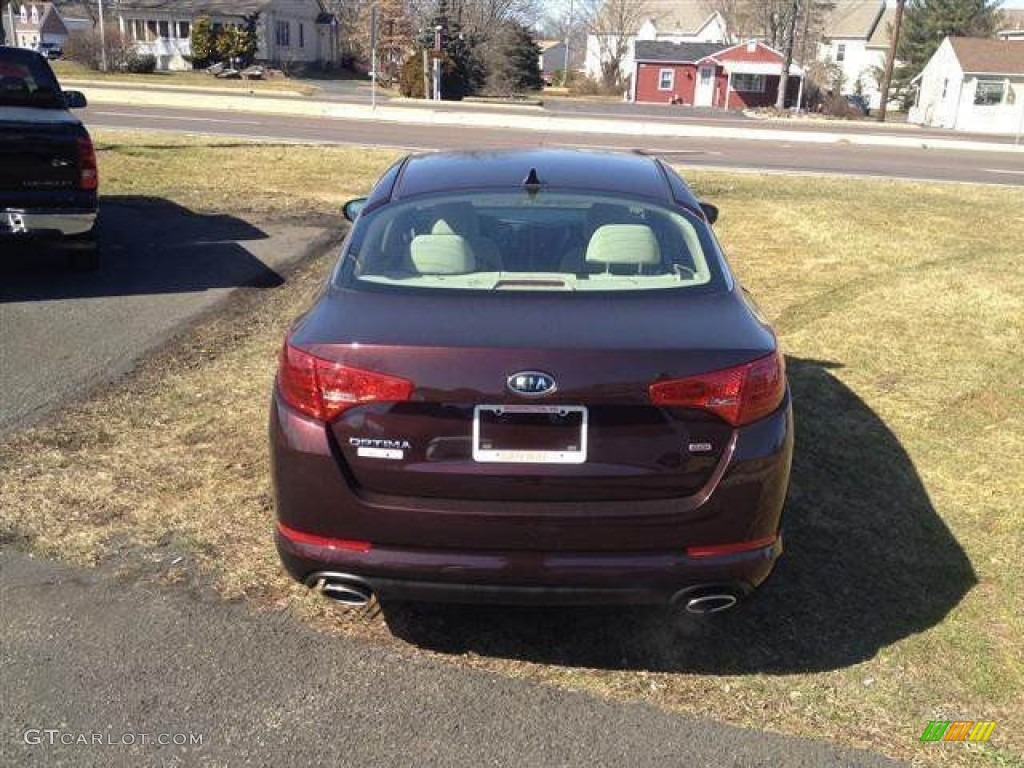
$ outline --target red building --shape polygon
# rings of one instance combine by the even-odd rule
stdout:
[[[730,46],[716,43],[675,43],[663,41],[636,41],[633,100],[638,102],[669,103],[727,109],[738,109],[775,105],[784,61],[781,53],[759,42],[753,41]],[[797,106],[802,92],[803,71],[795,64],[791,64],[785,106]]]

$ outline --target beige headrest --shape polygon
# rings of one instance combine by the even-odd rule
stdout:
[[[641,224],[608,224],[598,228],[591,237],[586,252],[586,262],[591,263],[629,265],[648,265],[661,263],[660,252],[655,235],[648,226]]]
[[[480,231],[479,218],[472,204],[455,202],[439,204],[433,209],[438,218],[432,228],[432,234],[455,234],[467,237],[473,237],[478,235]]]
[[[410,256],[414,267],[421,274],[443,275],[448,274],[462,274],[475,271],[476,265],[474,256],[466,239],[458,235],[444,234],[432,234],[415,236],[410,245]]]

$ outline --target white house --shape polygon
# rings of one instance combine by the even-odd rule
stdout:
[[[709,43],[724,44],[733,42],[728,30],[726,20],[719,12],[710,10],[708,4],[702,0],[651,0],[644,5],[646,12],[636,29],[622,30],[620,35],[603,37],[588,33],[583,71],[591,77],[601,79],[601,65],[611,45],[623,36],[627,39],[626,54],[620,62],[620,72],[623,78],[630,77],[635,69],[635,41],[659,41],[675,43]]]
[[[337,26],[332,15],[328,13],[318,0],[119,0],[116,7],[117,22],[123,35],[136,42],[140,52],[155,55],[158,69],[190,69],[192,26],[197,18],[208,17],[215,28],[243,23],[245,18],[257,13],[258,48],[256,60],[280,65],[295,64],[326,64],[335,62],[337,55]]]
[[[42,44],[51,44],[62,47],[67,43],[68,29],[58,10],[49,2],[23,2],[18,5],[10,4],[6,10],[6,27],[10,27],[13,21],[13,34],[8,30],[13,45],[24,48],[36,48]]]
[[[1010,40],[1024,40],[1024,8],[1019,9],[1003,9],[1001,12],[1001,22],[997,31],[996,35],[999,39]]]
[[[823,41],[819,46],[817,58],[821,61],[833,63],[841,68],[842,74],[841,94],[859,93],[867,99],[871,108],[876,109],[880,107],[880,75],[884,67],[890,43],[891,26],[895,13],[894,8],[887,8],[884,0],[839,0],[828,15],[824,30]]]
[[[909,114],[909,122],[969,132],[1019,134],[1024,130],[1024,40],[1010,40],[946,37],[915,81],[918,86],[916,101]]]

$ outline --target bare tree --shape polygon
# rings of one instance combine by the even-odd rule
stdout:
[[[400,67],[406,58],[413,50],[415,35],[410,9],[405,0],[378,0],[378,31],[378,77],[388,85],[398,76]]]
[[[569,47],[569,69],[578,70],[582,65],[585,53],[587,32],[586,23],[574,9],[570,15],[570,6],[566,5],[548,12],[542,21],[541,35],[543,39],[562,41],[568,41]]]
[[[623,62],[629,53],[640,25],[649,14],[649,8],[646,0],[584,0],[581,4],[582,16],[590,33],[596,40],[600,62],[602,83],[608,88],[620,88],[623,79],[621,68]]]
[[[794,25],[792,0],[707,0],[707,8],[720,12],[726,22],[732,40],[758,38],[777,50],[787,46],[787,31],[793,26],[794,59],[804,64],[815,58],[816,46],[821,39],[827,15],[835,6],[834,0],[801,0]]]
[[[541,14],[539,0],[450,0],[449,4],[452,17],[459,22],[466,33],[486,38],[509,22],[515,22],[531,28],[539,21]]]

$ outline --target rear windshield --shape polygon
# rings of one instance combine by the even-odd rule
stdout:
[[[0,51],[0,106],[26,106],[50,108],[61,108],[65,106],[58,83],[45,59],[34,53],[7,49]]]
[[[543,191],[534,195],[517,192],[429,197],[391,204],[359,218],[336,280],[351,287],[482,290],[623,291],[658,289],[692,289],[720,284],[721,274],[714,241],[705,223],[694,215],[646,201],[575,193]]]

